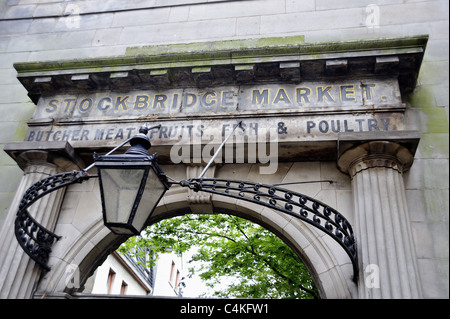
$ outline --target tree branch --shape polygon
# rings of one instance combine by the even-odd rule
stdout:
[[[267,260],[258,254],[254,251],[253,247],[251,247],[251,250],[246,250],[248,251],[256,257],[258,258],[266,264],[274,273],[288,282],[289,284],[294,286],[295,284],[292,279],[288,277],[283,274],[274,266]],[[300,284],[299,283],[299,288],[304,291],[312,295],[314,299],[318,299],[318,297],[313,290],[311,290],[307,288]]]
[[[286,281],[289,285],[296,286],[295,282],[290,278],[282,273],[270,262],[265,258],[255,251],[254,247],[248,243],[249,239],[247,235],[238,224],[233,221],[233,223],[241,234],[246,238],[248,244],[243,244],[233,238],[220,233],[210,232],[204,232],[192,230],[183,229],[183,232],[198,235],[206,235],[206,236],[223,238],[241,246],[248,252],[254,256],[268,266],[274,273],[276,275]],[[314,291],[305,287],[298,283],[298,288],[303,291],[311,295],[315,299],[319,298]],[[162,235],[172,235],[174,233],[157,231],[153,234]]]
[[[236,243],[238,242],[232,238],[228,236],[223,235],[218,233],[214,233],[202,232],[187,230],[183,230],[184,232],[193,234],[198,235],[206,235],[212,237],[219,237],[227,239]],[[160,235],[170,235],[170,233],[162,232],[154,232],[155,234]]]

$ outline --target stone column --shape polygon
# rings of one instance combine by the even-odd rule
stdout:
[[[31,298],[34,291],[38,283],[41,273],[41,269],[23,250],[17,241],[14,232],[14,223],[17,211],[23,195],[28,188],[40,180],[70,168],[73,169],[78,167],[70,164],[72,162],[65,157],[52,151],[42,150],[23,150],[31,145],[21,145],[19,150],[15,150],[5,147],[5,149],[17,162],[24,172],[15,196],[11,204],[0,233],[0,299],[11,298],[18,299]],[[64,194],[66,188],[62,188],[45,196],[35,203],[29,209],[30,215],[34,217],[38,222],[49,230],[53,230],[56,224]],[[67,150],[67,144],[63,147]]]
[[[402,174],[412,165],[413,155],[408,149],[396,143],[385,141],[372,141],[356,146],[345,151],[338,159],[338,167],[351,176],[354,206],[355,221],[354,230],[356,234],[360,269],[358,288],[359,298],[421,298],[421,291],[418,277],[415,252],[410,227],[404,183]]]

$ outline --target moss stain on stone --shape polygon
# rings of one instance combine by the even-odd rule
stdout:
[[[425,85],[416,87],[414,93],[410,95],[409,100],[412,107],[416,109],[420,112],[425,116],[427,120],[426,125],[426,130],[424,133],[449,133],[449,127],[445,109],[437,106],[434,94],[431,87]]]
[[[26,120],[21,120],[23,121],[20,121],[15,132],[13,136],[13,140],[16,141],[23,141],[25,138],[27,130],[28,126],[27,128]]]
[[[421,113],[420,119],[424,119],[424,123],[421,124],[422,141],[419,145],[419,150],[424,157],[430,158],[434,157],[438,154],[448,154],[449,148],[449,141],[448,136],[449,130],[449,126],[445,109],[437,106],[432,87],[423,85],[416,87],[415,91],[410,95],[409,100],[410,105],[419,112]]]

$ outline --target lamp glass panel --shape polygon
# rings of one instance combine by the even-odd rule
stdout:
[[[104,195],[106,222],[111,223],[128,223],[131,211],[135,202],[144,173],[145,169],[127,169],[110,168],[106,169],[101,169],[101,175]]]
[[[150,168],[143,194],[132,224],[137,230],[141,230],[145,223],[148,218],[153,211],[162,196],[166,190],[163,184],[155,172]]]

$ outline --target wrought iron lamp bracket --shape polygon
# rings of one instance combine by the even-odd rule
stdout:
[[[170,182],[170,184],[177,184],[183,187],[187,187],[197,192],[201,191],[243,200],[261,205],[295,217],[323,231],[336,241],[346,252],[352,263],[354,275],[353,279],[356,283],[358,276],[358,262],[355,238],[351,225],[344,216],[331,207],[310,197],[281,187],[252,182],[209,178],[195,178],[176,182]],[[80,183],[98,175],[90,175],[84,170],[63,173],[50,176],[32,185],[25,193],[19,206],[15,221],[15,235],[23,250],[38,264],[45,270],[51,270],[47,264],[52,245],[61,237],[47,229],[34,219],[27,210],[30,206],[44,196],[59,189],[75,183]]]
[[[336,241],[345,251],[351,260],[354,274],[353,279],[356,284],[359,271],[355,237],[351,225],[344,216],[331,207],[319,201],[305,195],[274,185],[269,185],[253,182],[208,178],[203,178],[203,176],[228,139],[233,134],[237,127],[242,127],[240,121],[221,145],[198,178],[194,178],[187,180],[177,181],[167,176],[170,180],[169,186],[175,184],[194,190],[235,198],[264,206],[297,218],[323,231]],[[98,175],[90,175],[86,172],[95,166],[95,161],[92,165],[80,171],[67,172],[50,176],[32,185],[24,194],[18,209],[15,221],[15,235],[21,247],[32,259],[44,269],[49,271],[48,261],[52,245],[61,237],[47,229],[33,218],[27,210],[31,205],[44,196],[59,189],[75,183],[80,183]],[[158,125],[153,127],[141,127],[140,133],[135,136],[140,139],[144,138],[150,129],[158,129],[162,126]],[[132,137],[122,143],[105,155],[109,155],[136,137]]]
[[[295,217],[319,229],[324,232],[336,241],[345,251],[351,260],[353,268],[353,279],[356,284],[359,271],[355,237],[351,225],[345,217],[333,208],[317,200],[305,195],[283,188],[277,186],[251,182],[209,178],[195,178],[175,183],[185,187],[187,187],[197,192],[201,191],[214,194],[235,198],[264,206]]]
[[[83,170],[62,173],[50,176],[37,182],[27,189],[23,196],[16,214],[14,229],[16,238],[23,249],[34,261],[44,269],[48,271],[51,270],[47,264],[52,245],[62,237],[47,229],[33,218],[27,210],[31,205],[44,196],[59,189],[70,185],[74,183],[81,183],[86,180],[93,177],[99,177],[96,175],[90,175],[86,172],[95,166],[95,162]],[[138,134],[126,140],[111,150],[105,155],[109,155],[137,137],[140,139],[147,135],[148,131],[154,129],[159,129],[161,125],[150,127],[144,124],[140,129]]]
[[[28,210],[30,206],[41,198],[59,189],[75,183],[80,183],[92,177],[96,177],[96,175],[89,175],[84,171],[71,171],[50,176],[37,182],[27,189],[23,196],[18,209],[15,220],[15,235],[20,245],[27,254],[39,265],[47,271],[51,270],[47,264],[51,248],[55,241],[59,240],[61,237],[47,229],[33,218],[30,214]]]

